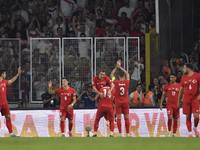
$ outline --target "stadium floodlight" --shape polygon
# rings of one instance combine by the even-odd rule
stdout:
[[[87,137],[91,137],[89,135],[89,133],[92,129],[93,128],[89,125],[88,124],[85,128],[85,130],[86,130],[88,134]]]

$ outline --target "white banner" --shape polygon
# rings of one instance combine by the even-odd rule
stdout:
[[[13,132],[17,135],[24,137],[61,137],[60,126],[59,110],[16,110],[11,112],[12,121],[13,127]],[[167,117],[166,108],[161,111],[158,109],[130,109],[130,117],[129,115],[130,123],[130,135],[134,137],[165,137],[167,134]],[[89,110],[74,110],[74,115],[73,128],[72,133],[74,137],[83,137],[87,135],[87,132],[84,130],[86,125],[91,125],[93,129],[96,113],[96,109],[91,109]],[[180,111],[180,117],[177,130],[177,136],[185,137],[189,135],[186,127],[185,115],[182,114],[182,108]],[[106,122],[103,117],[100,121],[99,126],[98,136],[109,136],[110,134],[109,127],[106,126]],[[8,137],[8,131],[6,127],[5,117],[0,116],[0,137]],[[122,128],[123,136],[125,136],[125,123],[122,117]],[[115,122],[114,136],[118,136],[117,124]],[[68,121],[66,120],[65,128],[66,132],[66,136],[68,136]],[[94,133],[92,128],[90,135],[91,137]],[[193,118],[192,123],[193,125]]]

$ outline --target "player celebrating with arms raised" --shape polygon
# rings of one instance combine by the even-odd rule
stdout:
[[[167,107],[168,123],[168,133],[167,137],[170,137],[171,133],[172,120],[173,118],[173,137],[176,137],[177,123],[177,121],[179,117],[179,108],[177,107],[178,101],[178,96],[180,88],[180,84],[178,83],[176,83],[176,78],[177,80],[176,74],[171,74],[170,77],[170,83],[166,84],[164,87],[163,93],[161,98],[160,109],[161,111],[163,107],[163,105],[162,105],[165,98],[166,92],[167,94]]]
[[[199,137],[199,133],[197,129],[197,128],[199,121],[199,104],[198,100],[200,100],[199,90],[200,82],[200,74],[197,73],[192,70],[194,70],[194,66],[192,64],[188,63],[187,62],[184,66],[183,70],[185,75],[181,77],[181,85],[178,98],[178,107],[180,107],[180,101],[182,98],[183,96],[183,106],[182,104],[183,110],[183,114],[186,114],[186,125],[189,132],[189,136],[187,137],[193,137],[192,134],[191,119],[191,115],[193,112],[194,120],[194,127],[193,129],[195,133],[196,137]],[[184,98],[183,95],[183,91],[184,93]]]
[[[122,136],[121,121],[121,116],[122,112],[124,114],[126,130],[127,136],[131,136],[129,134],[129,112],[128,95],[128,91],[130,80],[130,76],[128,72],[121,67],[121,61],[120,59],[117,63],[117,65],[113,70],[110,75],[115,86],[116,93],[115,96],[115,107],[117,119],[117,124],[120,136]],[[116,72],[118,68],[120,69],[118,74],[119,80],[115,79],[114,73]],[[126,78],[124,81],[125,76],[126,74]]]
[[[21,73],[21,67],[19,67],[18,70],[18,72],[16,76],[15,76],[10,80],[5,80],[6,76],[6,71],[5,69],[1,70],[0,71],[0,111],[3,117],[4,115],[6,119],[6,125],[8,129],[10,135],[8,136],[13,137],[19,137],[15,135],[14,135],[12,130],[12,126],[10,114],[10,110],[8,104],[6,96],[6,87],[8,84],[12,84],[18,77]]]
[[[49,86],[48,90],[49,94],[59,94],[60,98],[61,96],[60,113],[61,120],[60,122],[60,126],[62,134],[62,137],[65,137],[65,119],[68,118],[69,126],[69,137],[72,137],[72,132],[71,134],[73,123],[72,125],[73,115],[73,106],[76,102],[76,99],[75,90],[68,85],[69,82],[68,82],[67,78],[63,77],[62,80],[62,85],[64,86],[53,91],[52,88],[52,83],[50,80],[48,86]]]

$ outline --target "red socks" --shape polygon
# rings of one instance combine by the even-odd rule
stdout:
[[[129,133],[129,125],[130,127],[129,122],[129,118],[125,118],[125,121],[126,133]]]
[[[119,132],[120,133],[122,133],[121,124],[121,119],[117,119],[117,124]]]
[[[70,133],[72,131],[73,123],[69,123],[68,126]]]
[[[173,134],[176,134],[178,121],[174,121],[173,124]]]
[[[186,125],[188,129],[189,132],[192,132],[191,122],[191,118],[187,118],[186,116]]]
[[[110,131],[113,132],[114,132],[114,120],[110,121]]]
[[[12,125],[11,120],[6,120],[6,124],[9,132],[10,133],[14,132],[12,130]]]
[[[60,121],[60,124],[61,132],[64,133],[65,127],[65,121]]]
[[[94,130],[96,133],[98,129],[99,119],[96,118],[95,121],[94,126]]]
[[[168,131],[171,131],[172,121],[172,119],[168,119]]]
[[[199,122],[199,118],[197,119],[194,118],[194,127],[197,127]]]

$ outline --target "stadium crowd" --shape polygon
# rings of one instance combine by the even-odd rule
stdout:
[[[30,92],[32,88],[32,99],[35,101],[43,101],[45,107],[55,107],[59,102],[59,98],[57,95],[51,96],[47,91],[47,81],[51,80],[55,90],[59,87],[59,76],[63,73],[70,81],[70,86],[75,89],[78,100],[76,107],[95,107],[95,101],[86,96],[96,94],[92,92],[91,79],[91,62],[91,52],[91,41],[83,38],[86,37],[118,37],[118,40],[97,40],[96,45],[96,60],[97,64],[96,69],[97,75],[100,68],[104,68],[108,76],[119,58],[124,62],[124,39],[119,37],[140,37],[140,58],[138,58],[138,48],[137,41],[131,41],[133,46],[128,51],[129,61],[130,85],[131,89],[130,94],[134,91],[145,93],[145,33],[155,30],[155,7],[154,0],[28,0],[0,0],[0,37],[4,39],[0,39],[0,62],[1,68],[7,68],[7,79],[16,74],[18,66],[22,67],[21,79],[7,87],[7,94],[8,102],[17,102],[20,93],[22,93],[22,100],[19,102],[29,102]],[[178,82],[183,74],[183,65],[187,62],[193,63],[197,72],[199,71],[200,67],[199,59],[200,41],[195,44],[194,51],[190,54],[178,54],[172,49],[168,60],[163,61],[163,67],[158,75],[151,73],[152,84],[149,86],[149,90],[154,93],[152,97],[153,101],[152,106],[158,106],[160,101],[163,85],[169,82],[169,77],[170,73],[176,73]],[[64,37],[84,37],[80,40],[75,39],[65,40],[63,44],[64,48],[64,59],[63,70],[59,62],[59,55],[61,55],[59,44],[59,40],[50,38],[58,38],[62,39]],[[36,39],[31,41],[31,38],[46,38],[43,40]],[[30,48],[32,44],[33,53],[31,55]],[[21,39],[20,43],[16,38]],[[32,60],[32,69],[30,65]]]

